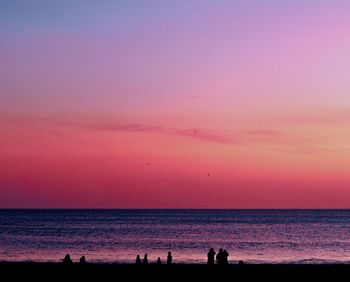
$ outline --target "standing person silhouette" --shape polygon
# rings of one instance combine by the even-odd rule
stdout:
[[[208,259],[207,263],[209,264],[207,265],[214,265],[214,260],[216,252],[215,252],[213,248],[211,248],[208,253],[207,255]]]
[[[144,256],[143,263],[144,265],[148,265],[148,258],[146,253]]]
[[[219,251],[216,256],[216,262],[218,265],[222,265],[223,263],[223,249],[221,248],[220,247]]]
[[[141,255],[137,255],[136,260],[136,265],[141,265],[142,263],[140,256]]]
[[[172,256],[171,252],[168,252],[167,261],[168,266],[170,264],[172,264]]]

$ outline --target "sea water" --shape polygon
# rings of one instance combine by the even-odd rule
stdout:
[[[88,262],[105,263],[133,263],[138,254],[142,256],[147,253],[151,264],[159,257],[165,262],[168,250],[172,252],[173,263],[206,263],[208,250],[212,247],[216,250],[224,247],[230,254],[229,259],[232,264],[240,260],[250,263],[345,263],[350,262],[350,210],[188,210],[0,210],[0,261],[60,261],[67,252],[76,261],[84,254]]]

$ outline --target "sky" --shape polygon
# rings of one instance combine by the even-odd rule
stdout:
[[[0,0],[0,208],[350,208],[350,32],[349,1],[288,1],[259,0],[231,1],[220,0],[182,1],[87,1]]]

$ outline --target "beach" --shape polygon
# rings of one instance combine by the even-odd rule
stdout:
[[[284,281],[288,280],[297,281],[304,280],[315,281],[316,279],[343,280],[350,276],[350,265],[284,265],[280,264],[276,265],[267,264],[251,265],[230,265],[223,267],[217,265],[211,266],[200,264],[191,265],[187,264],[160,265],[152,264],[145,266],[140,266],[129,264],[88,264],[84,265],[74,264],[70,266],[66,266],[60,263],[30,263],[22,262],[8,263],[2,262],[0,266],[1,277],[8,279],[2,281],[22,280],[37,281],[110,281],[181,281],[185,280],[200,281],[214,281],[218,279],[224,279],[228,281],[240,281],[263,280]]]
[[[221,279],[229,281],[255,281],[259,280],[290,281],[325,279],[333,281],[350,277],[349,252],[349,220],[350,210],[163,210],[1,210],[0,215],[0,262],[0,274],[3,281],[23,280],[50,281],[178,281],[187,280],[204,281]],[[221,247],[227,249],[230,254],[228,258],[229,265],[207,265],[207,253],[212,246],[217,254]],[[138,254],[142,260],[147,253],[149,265],[135,265],[135,259]],[[65,254],[69,254],[72,261],[69,266],[62,263]],[[172,251],[172,265],[166,265],[168,251]],[[79,258],[86,256],[86,264],[79,264]],[[156,265],[157,257],[161,258],[162,265]],[[240,260],[244,261],[244,265],[237,265]]]

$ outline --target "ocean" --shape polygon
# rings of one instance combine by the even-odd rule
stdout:
[[[84,255],[88,262],[103,263],[133,263],[137,254],[143,256],[146,252],[151,263],[159,257],[165,262],[168,250],[172,252],[173,263],[206,263],[208,250],[212,247],[216,250],[223,248],[228,249],[230,263],[237,263],[238,259],[250,263],[350,263],[350,210],[184,210],[6,210],[0,211],[0,261],[23,261],[54,262],[62,260],[65,254],[69,252],[74,262]]]

